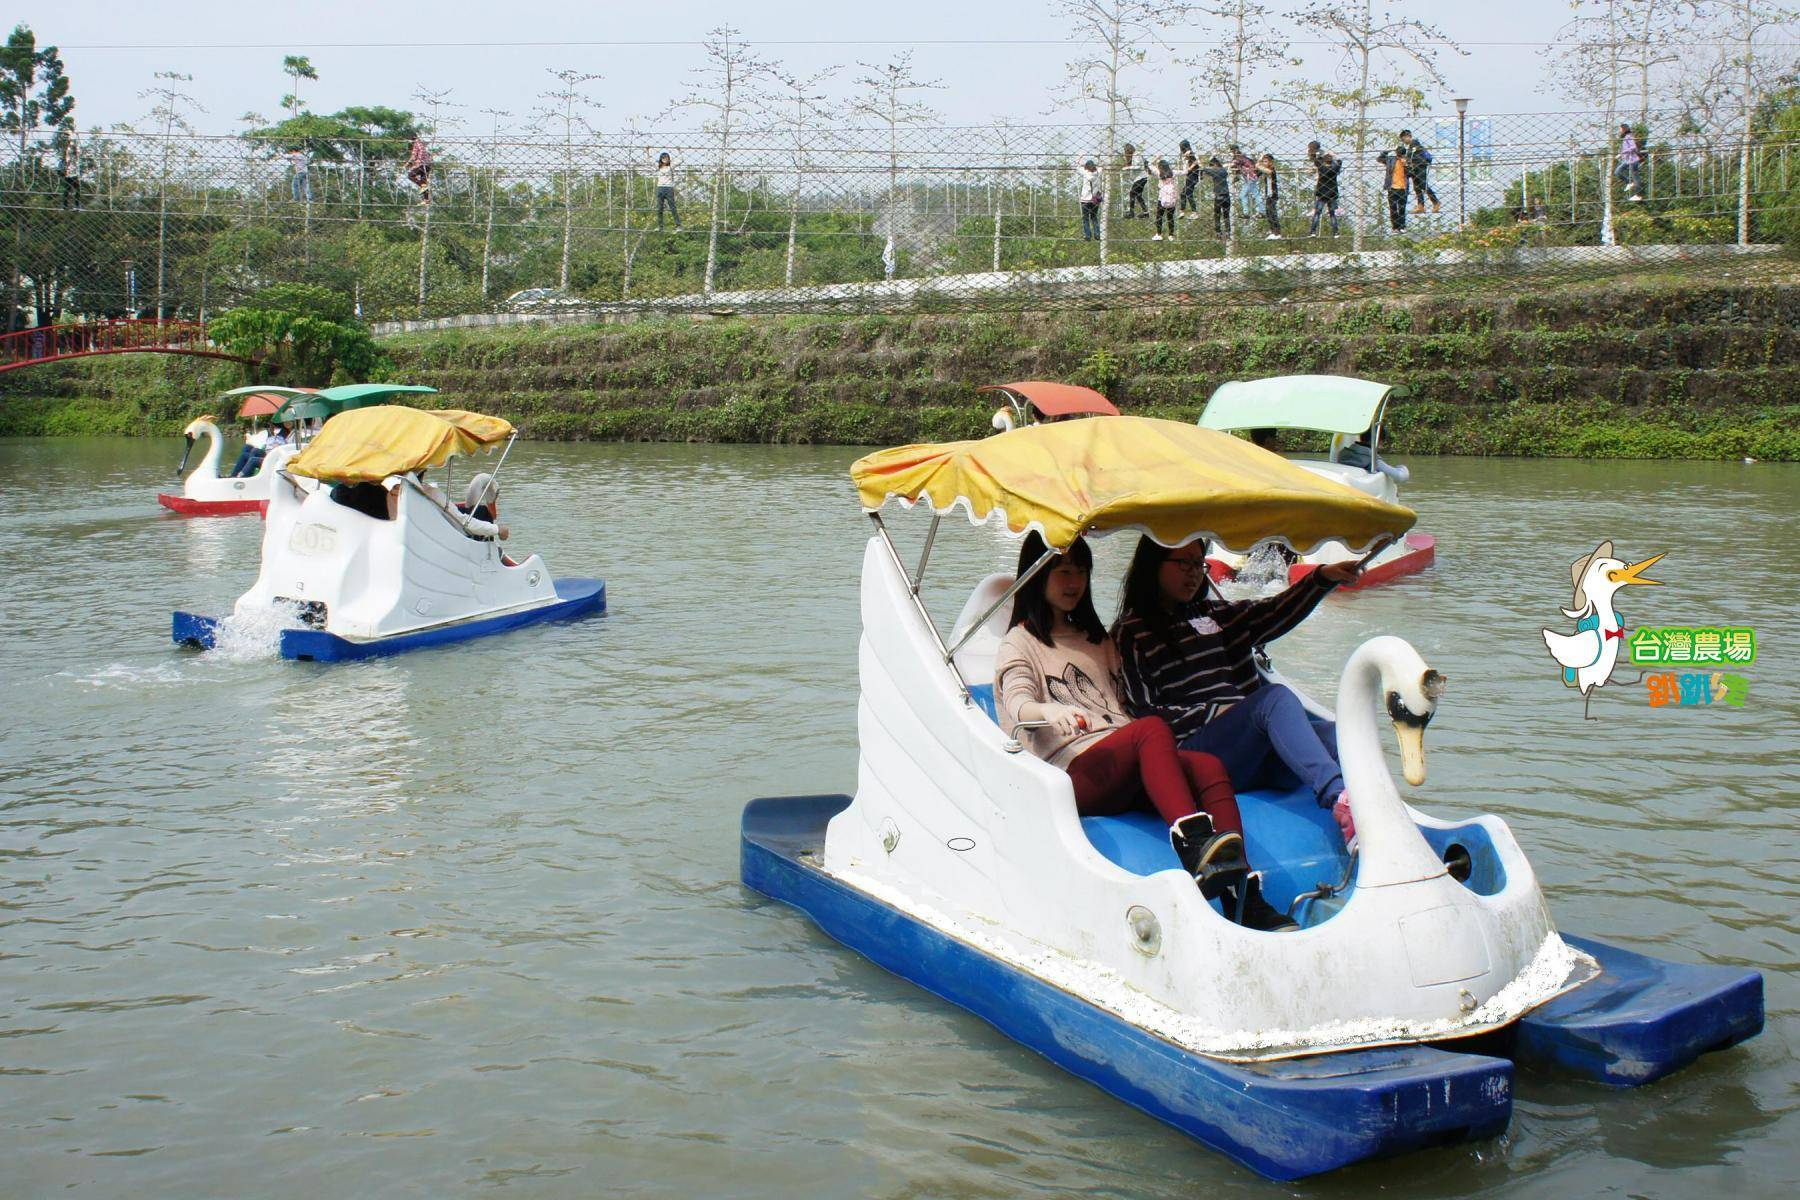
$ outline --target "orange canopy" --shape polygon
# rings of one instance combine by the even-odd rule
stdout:
[[[246,395],[240,409],[240,418],[247,418],[273,415],[284,404],[289,397],[298,392],[310,393],[315,389],[285,389],[280,392],[256,392]]]
[[[1120,412],[1106,397],[1091,388],[1046,381],[1021,381],[998,385],[989,385],[978,388],[978,392],[1002,391],[1014,394],[1026,401],[1046,416],[1053,417],[1081,414],[1119,416]]]

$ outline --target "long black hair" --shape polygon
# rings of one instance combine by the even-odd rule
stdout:
[[[1069,615],[1070,622],[1087,635],[1089,641],[1098,644],[1106,638],[1106,631],[1093,606],[1091,577],[1093,553],[1084,540],[1078,538],[1067,550],[1047,563],[1016,593],[1009,628],[1023,623],[1033,635],[1046,645],[1052,645],[1055,613],[1046,596],[1049,573],[1066,560],[1090,573],[1090,583],[1079,604]],[[1028,533],[1021,548],[1016,574],[1022,575],[1044,555],[1049,547],[1036,531]]]
[[[1166,638],[1169,634],[1171,614],[1165,604],[1160,582],[1160,569],[1173,552],[1172,548],[1164,546],[1147,536],[1142,536],[1134,552],[1122,590],[1119,613],[1115,626],[1115,634],[1129,617],[1143,622],[1157,636]],[[1205,581],[1197,598],[1204,604],[1207,597]],[[1198,543],[1204,552],[1207,543],[1203,540]]]

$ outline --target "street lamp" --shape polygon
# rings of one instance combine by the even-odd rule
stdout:
[[[1467,228],[1466,208],[1466,114],[1470,99],[1466,97],[1453,98],[1458,116],[1459,211],[1459,228]]]

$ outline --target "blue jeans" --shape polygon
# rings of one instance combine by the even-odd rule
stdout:
[[[1081,201],[1083,240],[1100,240],[1100,224],[1099,213],[1100,201]]]
[[[1259,179],[1240,179],[1239,197],[1243,216],[1252,217],[1258,214],[1263,208],[1262,192]]]
[[[310,202],[313,198],[309,174],[306,170],[297,170],[292,173],[290,180],[290,192],[292,200]]]
[[[1182,741],[1179,748],[1213,754],[1223,762],[1235,790],[1244,791],[1268,784],[1272,769],[1284,765],[1323,805],[1330,805],[1345,788],[1337,758],[1335,723],[1313,717],[1288,687],[1269,683]]]

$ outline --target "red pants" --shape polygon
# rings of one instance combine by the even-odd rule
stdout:
[[[1243,830],[1230,778],[1220,760],[1209,753],[1179,750],[1169,725],[1159,717],[1137,718],[1080,753],[1068,766],[1079,813],[1084,816],[1112,815],[1140,808],[1146,796],[1163,819],[1170,824],[1203,809],[1212,819],[1216,832]]]

